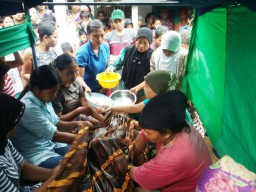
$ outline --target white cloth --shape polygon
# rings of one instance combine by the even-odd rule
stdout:
[[[180,34],[175,31],[167,31],[167,32],[163,34],[161,42],[161,48],[164,49],[174,52],[178,52],[180,50],[181,44],[181,39]]]
[[[164,54],[161,47],[159,47],[155,50],[154,54],[155,64],[155,70],[165,70],[172,73],[177,74],[178,72],[178,67],[180,55],[180,51],[176,53],[175,53],[171,56],[169,56],[169,57]]]

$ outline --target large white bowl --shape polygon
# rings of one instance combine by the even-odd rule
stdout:
[[[89,105],[92,107],[97,108],[102,106],[103,105],[112,106],[114,102],[113,101],[111,98],[105,95],[98,93],[92,93],[92,95],[89,95],[87,92],[85,95]]]
[[[128,105],[135,104],[137,99],[136,95],[128,90],[116,90],[118,91],[114,91],[110,96],[110,98],[114,101],[114,105],[117,106],[124,106]]]

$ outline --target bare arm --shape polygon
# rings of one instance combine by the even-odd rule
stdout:
[[[78,70],[79,73],[77,79],[79,83],[80,83],[82,87],[84,87],[86,92],[91,93],[91,89],[87,86],[83,78],[84,76],[85,69],[80,67],[79,68],[79,72]]]
[[[117,112],[133,113],[138,113],[142,111],[145,105],[143,103],[144,102],[140,102],[142,103],[125,106],[102,106],[102,109],[101,107],[100,112],[116,111]]]
[[[53,138],[52,139],[53,142],[59,142],[63,143],[72,144],[76,136],[75,134],[64,132],[56,131],[54,134]]]
[[[143,81],[143,82],[136,86],[130,89],[130,91],[136,94],[141,90],[143,89],[145,85],[145,81]]]
[[[6,61],[6,64],[11,68],[19,67],[19,66],[23,65],[23,61],[19,53],[20,52],[15,52],[13,53],[15,60],[13,61]]]
[[[65,132],[71,132],[74,128],[79,127],[83,127],[92,126],[92,124],[90,122],[86,121],[73,121],[69,122],[60,120],[57,124],[57,127],[58,131]]]
[[[136,138],[134,142],[135,148],[134,153],[134,157],[140,157],[141,153],[142,154],[146,147],[147,146],[147,142],[145,138],[143,138],[143,135],[142,137],[141,132]],[[130,169],[129,174],[133,181],[135,181],[134,178],[133,172],[135,167],[133,165]]]
[[[26,50],[23,55],[23,59],[22,57],[24,64],[22,68],[22,77],[27,81],[29,81],[31,73],[32,73],[33,69],[33,58],[31,52],[30,54],[28,50]]]
[[[50,178],[46,181],[41,186],[34,190],[32,191],[35,192],[45,192],[49,184],[55,179],[59,172],[61,165],[60,167],[60,163],[59,165],[55,167],[52,171],[52,174]]]
[[[91,110],[87,107],[79,107],[75,109],[74,110],[68,113],[64,114],[61,115],[60,118],[62,121],[71,121],[79,115],[82,114],[88,115],[90,111]]]
[[[52,169],[48,169],[31,164],[27,162],[24,162],[21,168],[21,176],[24,180],[31,181],[44,181],[48,179],[52,176],[53,171]]]

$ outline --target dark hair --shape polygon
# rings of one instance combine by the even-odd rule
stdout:
[[[56,28],[51,22],[47,21],[45,22],[43,22],[39,24],[38,31],[40,40],[42,40],[45,35],[48,36],[50,36],[55,32]]]
[[[156,39],[162,35],[166,32],[170,30],[165,26],[158,26],[155,30],[155,37],[154,38]]]
[[[99,16],[99,14],[103,14],[105,17],[105,12],[101,10],[99,12],[98,10],[97,16]]]
[[[149,18],[149,17],[153,16],[153,21],[155,17],[156,16],[152,13],[148,13],[145,18],[145,22],[147,23],[147,21]]]
[[[72,53],[74,52],[73,49],[72,45],[68,42],[65,42],[61,44],[61,48],[64,53],[68,52],[68,51]]]
[[[64,69],[68,66],[73,66],[75,64],[76,66],[76,59],[68,54],[66,53],[62,53],[64,54],[59,55],[54,61],[53,63],[55,68],[59,70],[60,71]]]
[[[79,36],[83,35],[87,35],[86,31],[84,29],[80,29],[79,32]]]
[[[97,30],[101,28],[102,29],[104,30],[104,26],[101,21],[97,20],[98,19],[93,19],[92,22],[91,20],[87,26],[87,33],[88,35]]]
[[[0,23],[3,23],[3,19],[0,15]]]
[[[161,21],[161,18],[159,17],[154,17],[153,20],[153,25],[156,21],[160,20],[158,21]]]
[[[49,89],[59,84],[61,84],[61,80],[60,76],[58,72],[53,66],[49,65],[45,65],[41,66],[36,70],[33,71],[30,78],[30,90],[33,92],[36,86],[39,90],[41,90]]]

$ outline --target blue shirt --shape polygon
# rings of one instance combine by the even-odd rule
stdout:
[[[110,56],[110,50],[108,44],[104,42],[100,45],[99,49],[99,53],[97,57],[94,52],[90,42],[89,41],[83,45],[78,51],[77,54],[77,58],[78,66],[85,69],[84,78],[85,83],[91,88],[92,92],[98,92],[101,88],[101,87],[96,79],[96,75],[102,72],[104,72],[107,64],[107,62]]]
[[[38,165],[44,161],[51,157],[59,156],[53,149],[66,146],[66,144],[55,143],[51,141],[57,129],[56,125],[59,120],[58,116],[56,115],[52,106],[51,102],[45,103],[39,100],[33,93],[28,91],[21,101],[26,105],[24,113],[17,125],[13,135],[12,140],[13,144],[16,148],[26,160],[33,164]]]

